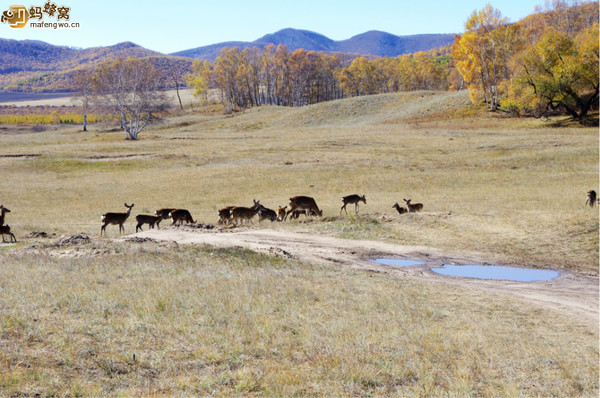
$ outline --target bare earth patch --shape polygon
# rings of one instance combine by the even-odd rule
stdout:
[[[339,266],[412,278],[427,282],[454,284],[465,287],[499,293],[521,298],[524,302],[546,307],[582,321],[596,328],[599,321],[599,286],[597,277],[576,274],[557,268],[562,273],[552,281],[540,282],[529,282],[495,281],[442,276],[431,270],[444,264],[486,264],[486,261],[475,255],[460,255],[441,252],[433,248],[420,246],[406,246],[382,242],[365,240],[347,240],[309,233],[264,229],[256,230],[250,229],[227,231],[216,229],[211,230],[186,227],[144,231],[134,235],[136,239],[151,239],[157,241],[172,241],[178,244],[201,245],[205,244],[220,247],[240,247],[263,253],[292,258],[306,262],[335,264]],[[405,258],[426,262],[425,266],[409,267],[392,267],[378,264],[368,261],[379,257]],[[132,236],[119,239],[127,240]]]

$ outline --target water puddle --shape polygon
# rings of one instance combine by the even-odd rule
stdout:
[[[425,263],[418,261],[407,259],[399,259],[383,258],[379,258],[377,259],[371,260],[369,261],[377,263],[379,264],[395,266],[415,266],[424,265]]]
[[[442,275],[491,280],[502,280],[522,282],[549,281],[559,276],[559,272],[551,270],[546,270],[530,269],[496,266],[466,265],[443,265],[443,268],[433,268],[432,271]]]

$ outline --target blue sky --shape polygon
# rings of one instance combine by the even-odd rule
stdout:
[[[111,45],[125,41],[131,41],[152,50],[168,53],[226,41],[252,41],[264,35],[288,27],[315,31],[335,40],[342,40],[369,30],[385,31],[399,36],[426,33],[459,33],[463,31],[465,21],[473,11],[482,9],[488,2],[511,21],[515,22],[533,12],[535,6],[543,4],[543,0],[467,0],[459,1],[437,0],[366,0],[362,1],[346,0],[224,0],[117,1],[113,0],[92,1],[88,0],[49,0],[58,6],[70,7],[70,21],[80,23],[79,29],[31,28],[27,26],[21,29],[12,28],[5,24],[0,24],[0,38],[41,40],[52,44],[86,48]],[[0,14],[14,4],[20,4],[28,8],[32,6],[44,6],[48,0],[0,0]],[[56,18],[44,17],[43,21],[56,22]]]

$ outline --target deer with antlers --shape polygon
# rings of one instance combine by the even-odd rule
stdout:
[[[131,213],[131,209],[134,207],[134,203],[130,206],[125,203],[124,205],[128,208],[128,211],[124,213],[109,212],[102,215],[101,219],[104,225],[101,228],[101,237],[105,230],[106,226],[110,224],[115,225],[119,225],[119,233],[124,232],[124,228],[123,225]]]

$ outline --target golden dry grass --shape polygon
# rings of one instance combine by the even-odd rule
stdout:
[[[225,205],[251,205],[254,198],[271,208],[286,204],[289,197],[302,194],[314,196],[326,215],[323,220],[270,225],[274,228],[297,228],[351,238],[366,238],[437,247],[450,253],[477,253],[481,259],[598,274],[598,209],[584,208],[586,190],[598,188],[598,133],[596,128],[555,128],[541,121],[506,119],[483,113],[469,105],[464,93],[413,93],[356,98],[297,109],[264,107],[227,117],[211,106],[200,112],[172,117],[144,131],[137,142],[124,141],[123,134],[95,125],[87,134],[68,127],[38,132],[27,126],[0,127],[1,155],[40,155],[1,158],[0,203],[13,210],[5,219],[20,240],[17,245],[0,245],[0,395],[85,396],[259,396],[598,396],[598,329],[543,308],[479,291],[274,258],[234,249],[189,248],[151,243],[118,243],[99,238],[101,213],[126,210],[122,203],[136,203],[125,232],[134,233],[133,215],[171,206],[188,208],[199,222],[216,224],[217,209]],[[23,236],[35,230],[69,236],[82,232],[94,237],[90,244],[55,247],[53,239],[28,239]],[[342,195],[367,194],[360,216],[339,216]],[[406,197],[425,204],[423,213],[399,216],[391,206]],[[108,226],[108,238],[117,236],[118,227]]]

